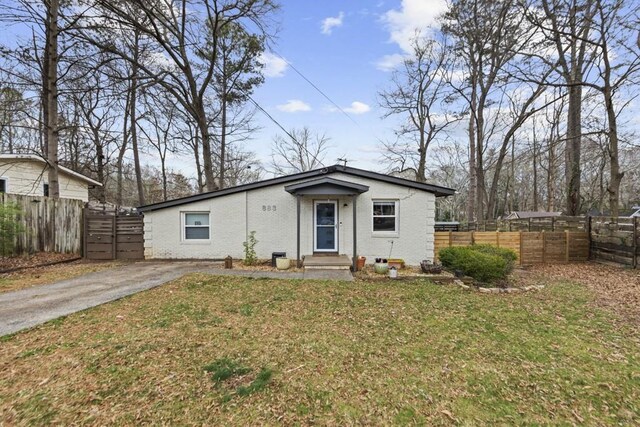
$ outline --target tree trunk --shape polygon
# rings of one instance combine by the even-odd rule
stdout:
[[[417,170],[416,179],[419,182],[426,182],[426,162],[427,144],[425,140],[425,124],[423,120],[420,124],[420,128],[419,130],[420,134],[419,147],[419,161]]]
[[[130,112],[129,114],[131,126],[130,131],[134,161],[134,165],[138,194],[138,202],[141,206],[145,204],[144,186],[142,180],[142,174],[140,161],[137,134],[137,118],[136,113],[137,99],[138,67],[137,63],[139,54],[139,34],[136,30],[135,34],[134,53],[134,60],[132,64],[131,89],[130,106]]]
[[[567,194],[566,197],[566,210],[565,214],[569,216],[579,216],[581,205],[580,195],[581,189],[581,135],[582,137],[581,124],[582,88],[579,84],[569,87],[568,101],[567,136],[566,141],[565,158],[566,162],[565,169],[565,177]]]
[[[611,213],[611,217],[615,220],[619,215],[619,189],[625,172],[620,172],[618,143],[617,124],[617,120],[612,97],[611,87],[607,84],[604,91],[608,122],[609,134],[609,146],[610,178],[607,190],[609,195],[609,206]]]
[[[220,148],[220,154],[219,177],[219,188],[221,189],[225,187],[225,176],[226,154],[226,138],[227,122],[226,124],[227,116],[227,107],[226,80],[223,86],[221,112],[221,125]]]
[[[204,106],[201,102],[197,102],[194,106],[197,114],[197,123],[202,145],[202,153],[203,159],[202,159],[204,179],[207,191],[215,191],[217,188],[213,171],[211,144],[211,138],[209,130],[207,118]]]
[[[129,107],[130,101],[130,92],[129,90],[126,97],[123,124],[123,133],[122,144],[119,150],[117,160],[117,185],[116,204],[121,207],[123,203],[123,164],[124,156],[126,152],[129,135],[129,130],[128,126],[130,109]]]
[[[59,141],[58,140],[59,133],[58,124],[58,60],[58,39],[59,31],[58,24],[59,0],[50,0],[47,7],[46,24],[46,43],[44,55],[43,72],[43,117],[45,124],[45,141],[48,169],[48,174],[49,196],[53,198],[60,198],[59,177],[58,152]]]
[[[94,144],[96,148],[97,166],[97,178],[99,182],[103,184],[96,189],[98,201],[102,203],[106,203],[105,185],[104,162],[104,157],[103,148],[100,141],[100,137],[98,129],[93,129]]]
[[[469,186],[467,200],[467,219],[468,223],[475,222],[476,216],[476,212],[475,208],[476,204],[476,150],[475,132],[476,96],[476,88],[475,79],[472,79],[472,90],[470,108],[470,114],[468,130],[469,136]]]

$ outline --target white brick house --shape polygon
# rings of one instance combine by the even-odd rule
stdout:
[[[289,258],[299,260],[304,256],[319,253],[347,254],[355,259],[355,255],[366,256],[368,264],[378,257],[387,258],[393,245],[392,258],[403,258],[409,264],[417,264],[424,259],[433,260],[435,198],[454,194],[453,189],[427,184],[344,166],[333,166],[141,207],[145,222],[145,258],[171,259],[180,258],[219,259],[229,255],[235,258],[243,258],[243,243],[251,231],[255,231],[258,242],[255,249],[259,258],[270,258],[273,252],[286,252]]]

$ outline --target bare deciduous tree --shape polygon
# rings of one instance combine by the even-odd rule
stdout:
[[[273,140],[271,158],[271,168],[274,173],[278,175],[283,175],[311,170],[324,166],[323,162],[328,150],[330,138],[323,134],[314,133],[307,126],[300,129],[291,129],[286,136],[277,135]]]

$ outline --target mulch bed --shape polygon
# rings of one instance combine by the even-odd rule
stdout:
[[[66,254],[58,253],[40,252],[31,255],[8,257],[0,258],[0,273],[4,273],[13,271],[50,265],[63,262],[68,262],[81,258],[76,254]]]

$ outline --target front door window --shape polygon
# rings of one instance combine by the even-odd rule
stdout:
[[[315,251],[320,251],[333,252],[337,251],[337,202],[333,201],[327,202],[315,202]]]

